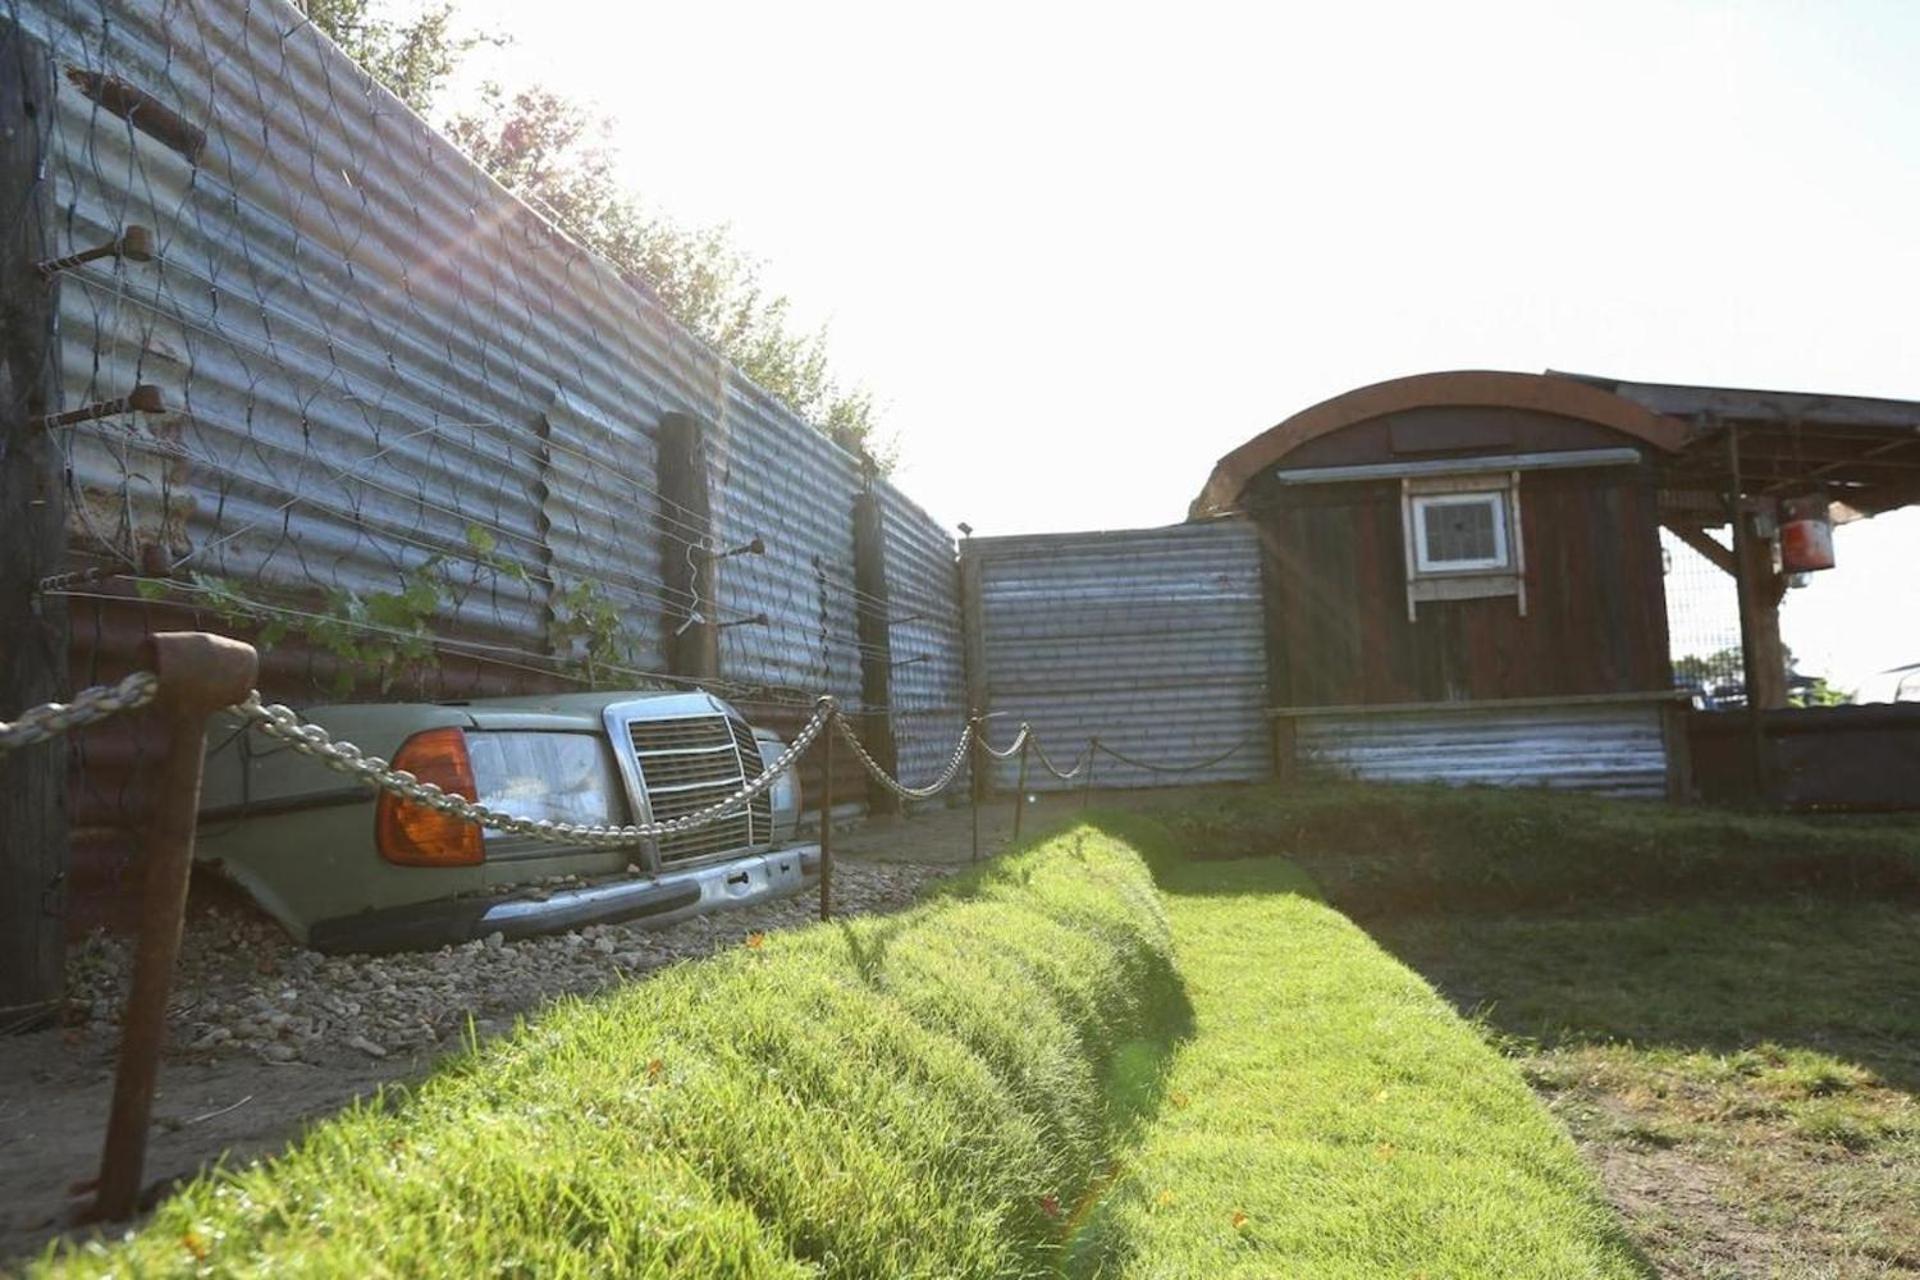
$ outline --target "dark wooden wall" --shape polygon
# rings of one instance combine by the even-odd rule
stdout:
[[[1648,691],[1671,687],[1658,509],[1652,472],[1645,467],[1523,472],[1520,489],[1528,615],[1521,618],[1514,596],[1418,604],[1418,621],[1408,620],[1400,483],[1395,480],[1283,487],[1268,476],[1249,488],[1246,505],[1261,528],[1274,704],[1281,707],[1454,701]],[[1538,448],[1534,440],[1521,440],[1521,452]]]

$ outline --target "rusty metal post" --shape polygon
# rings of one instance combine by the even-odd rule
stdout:
[[[120,1055],[92,1219],[123,1220],[134,1212],[140,1190],[154,1088],[166,1027],[166,1009],[182,932],[200,794],[207,721],[217,710],[244,700],[256,681],[257,655],[252,645],[195,631],[151,635],[145,648],[160,681],[153,711],[166,722],[167,738],[163,785],[148,833],[141,922],[121,1037]]]
[[[1013,820],[1013,842],[1018,843],[1021,833],[1024,809],[1027,803],[1028,757],[1031,736],[1023,726],[1023,738],[1021,744],[1017,784]]]
[[[823,922],[831,919],[832,827],[834,753],[834,737],[839,713],[837,707],[829,711],[827,723],[822,729],[823,751],[823,794],[820,821],[820,848],[821,860],[819,894],[819,914]]]

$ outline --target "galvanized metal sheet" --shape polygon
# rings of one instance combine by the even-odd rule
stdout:
[[[60,287],[61,373],[67,407],[123,396],[137,382],[160,387],[168,413],[118,416],[67,430],[72,546],[87,558],[131,565],[147,543],[236,593],[289,606],[294,627],[268,668],[269,695],[299,701],[340,666],[301,634],[348,599],[393,591],[428,564],[448,583],[430,626],[444,645],[485,657],[485,674],[463,659],[442,662],[463,692],[551,688],[554,665],[576,669],[587,646],[567,623],[582,598],[612,605],[621,620],[619,670],[600,680],[640,684],[663,666],[665,592],[662,554],[696,554],[695,537],[659,537],[685,524],[657,493],[655,424],[672,411],[709,422],[715,551],[762,537],[767,553],[707,562],[697,606],[722,622],[721,674],[791,708],[824,691],[861,706],[850,502],[864,481],[858,463],[677,324],[652,294],[565,238],[360,71],[292,6],[273,0],[24,0],[7,11],[68,70],[118,77],[205,130],[206,146],[190,159],[61,82],[48,179],[57,213],[49,248],[64,253],[105,242],[133,223],[155,232],[153,262],[98,262],[66,274]],[[897,613],[921,615],[897,628],[895,686],[905,772],[942,760],[962,722],[962,650],[952,588],[953,544],[926,514],[884,485]],[[123,666],[138,629],[100,633],[113,654],[88,652],[89,665]]]
[[[941,525],[894,486],[883,481],[876,486],[881,502],[889,597],[892,723],[898,747],[901,776],[911,785],[925,784],[943,769],[965,725],[967,712],[962,625],[959,603],[958,568],[954,544]]]
[[[1156,529],[979,539],[968,544],[979,559],[987,699],[1003,742],[1021,720],[1029,723],[1050,756],[1063,767],[1096,736],[1104,745],[1155,768],[1145,768],[1102,754],[1094,767],[1094,786],[1129,787],[1264,779],[1273,771],[1265,718],[1267,681],[1258,538],[1248,521],[1228,520]],[[1063,785],[1035,766],[1028,775],[1034,790]],[[1002,786],[1013,783],[1016,766],[1009,761],[995,772]],[[1203,768],[1190,768],[1230,752],[1229,758]]]
[[[1667,760],[1659,705],[1510,708],[1464,706],[1457,710],[1302,716],[1295,723],[1297,759],[1303,768],[1376,781],[1549,787],[1620,796],[1662,797],[1667,791]]]

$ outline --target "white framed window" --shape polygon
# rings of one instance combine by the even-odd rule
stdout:
[[[1406,476],[1401,481],[1408,617],[1417,622],[1420,602],[1460,601],[1503,596],[1516,597],[1519,616],[1527,616],[1526,559],[1520,501],[1520,472],[1516,471],[1438,476]]]
[[[1409,495],[1409,511],[1416,572],[1421,574],[1506,572],[1512,568],[1508,535],[1507,491],[1501,490]]]

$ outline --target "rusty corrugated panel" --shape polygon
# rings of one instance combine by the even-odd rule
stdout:
[[[1272,775],[1271,749],[1265,726],[1267,676],[1258,541],[1253,527],[1242,519],[1155,529],[978,539],[971,543],[980,559],[987,697],[1002,726],[1028,721],[1047,753],[1063,766],[1093,738],[1140,761],[1174,770],[1240,749],[1214,766],[1183,773],[1158,772],[1103,756],[1094,768],[1096,786],[1131,787],[1265,779]],[[1036,767],[1028,776],[1036,789],[1059,785]],[[1015,776],[1011,762],[999,767],[997,780],[1009,786]]]
[[[1609,795],[1660,798],[1667,794],[1667,761],[1659,703],[1648,704],[1508,708],[1464,705],[1457,709],[1301,716],[1296,722],[1295,747],[1300,768],[1375,781],[1550,787]]]

